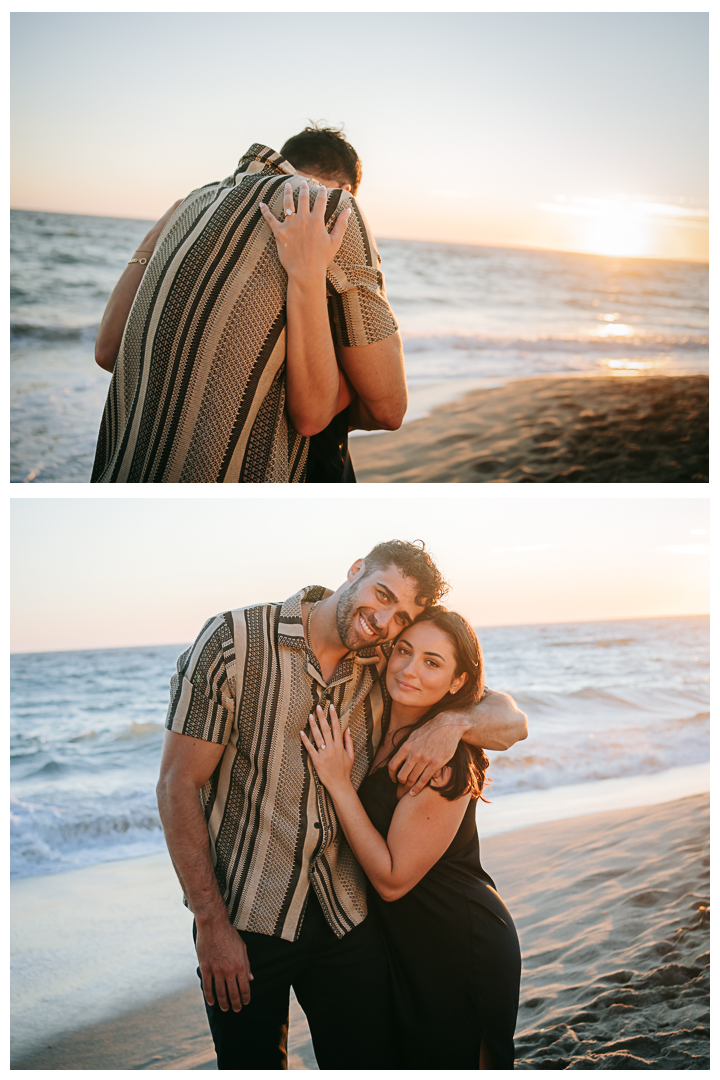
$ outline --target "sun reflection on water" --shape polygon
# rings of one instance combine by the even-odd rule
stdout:
[[[643,360],[635,360],[628,358],[604,358],[599,360],[599,364],[609,369],[612,375],[625,376],[636,374],[644,374],[652,372],[667,366],[667,359],[662,357],[656,357]]]
[[[618,323],[611,323],[597,328],[593,330],[593,334],[598,337],[625,337],[632,336],[635,332],[633,327],[626,324]]]

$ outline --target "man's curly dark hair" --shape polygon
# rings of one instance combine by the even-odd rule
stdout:
[[[358,154],[347,140],[342,127],[322,126],[322,121],[312,122],[299,133],[287,140],[281,148],[280,152],[298,172],[305,174],[316,174],[323,178],[334,178],[350,185],[352,194],[356,194],[362,178],[362,167]]]
[[[422,540],[412,541],[391,540],[376,545],[365,558],[365,570],[362,577],[378,569],[386,569],[391,565],[395,565],[403,575],[417,582],[418,590],[415,600],[419,606],[428,607],[436,604],[449,592],[449,586],[440,573]]]

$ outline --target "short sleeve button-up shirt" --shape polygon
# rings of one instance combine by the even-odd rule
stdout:
[[[283,483],[304,481],[310,440],[293,429],[285,405],[286,307],[287,275],[279,260],[274,236],[260,214],[259,203],[265,201],[277,218],[283,214],[283,186],[290,180],[296,193],[301,179],[290,163],[268,147],[253,143],[230,178],[193,191],[172,214],[149,261],[129,315],[110,387],[99,433],[92,483]],[[335,341],[346,346],[370,345],[391,336],[398,328],[386,298],[379,254],[370,228],[353,196],[342,189],[329,190],[325,221],[331,225],[349,200],[353,208],[348,227],[326,279],[329,316]],[[311,204],[319,188],[311,182]]]
[[[165,726],[177,732],[226,746],[220,763],[201,793],[218,883],[234,927],[294,941],[299,933],[310,887],[315,890],[329,925],[340,938],[366,916],[364,876],[340,828],[331,800],[317,777],[299,738],[313,707],[334,704],[343,730],[350,728],[356,752],[351,778],[357,789],[367,772],[381,739],[382,719],[388,700],[383,678],[388,650],[370,649],[347,654],[326,684],[316,658],[304,639],[301,602],[317,602],[333,593],[317,585],[303,589],[283,603],[265,604],[225,612],[207,621],[193,645],[180,657],[171,688],[171,701]]]

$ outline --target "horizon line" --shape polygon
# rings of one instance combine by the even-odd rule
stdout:
[[[697,264],[709,267],[709,256],[705,258],[682,257],[678,256],[612,254],[567,247],[551,247],[529,242],[519,243],[508,241],[502,243],[485,241],[474,242],[445,239],[430,239],[419,237],[388,236],[376,234],[375,238],[379,241],[387,240],[411,243],[426,243],[468,247],[491,248],[501,250],[538,251],[563,254],[573,254],[594,257],[602,259],[634,259],[648,261],[676,262]],[[157,219],[119,215],[92,213],[85,213],[10,206],[10,212],[53,214],[60,216],[87,217],[120,221],[152,222]]]
[[[556,626],[592,625],[621,622],[632,622],[662,619],[710,618],[710,612],[692,612],[683,614],[663,615],[625,616],[583,620],[544,620],[539,622],[517,623],[472,624],[474,629],[479,630],[531,627]],[[192,642],[160,642],[131,645],[78,647],[69,649],[60,647],[40,650],[10,650],[10,656],[31,655],[44,655],[49,653],[103,651],[117,651],[131,649],[167,648],[171,647],[187,648]],[[251,607],[256,605],[246,605]]]

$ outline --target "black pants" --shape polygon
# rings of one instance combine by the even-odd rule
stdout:
[[[251,1002],[238,1013],[205,1004],[220,1069],[287,1069],[287,1041],[290,991],[291,985],[308,1020],[319,1069],[384,1069],[397,1068],[386,953],[377,927],[371,916],[339,940],[330,929],[312,889],[298,941],[291,942],[258,933],[242,932],[254,978],[250,985]]]

